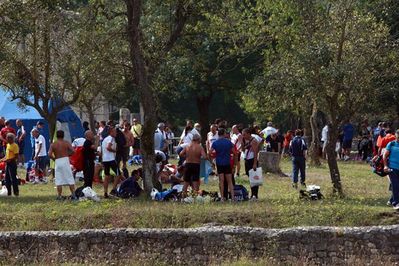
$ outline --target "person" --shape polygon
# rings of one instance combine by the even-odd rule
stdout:
[[[193,137],[192,142],[181,151],[180,155],[186,158],[185,165],[184,164],[185,170],[184,176],[183,195],[184,197],[187,196],[187,188],[191,185],[194,192],[198,193],[199,189],[200,179],[200,170],[201,158],[206,158],[206,154],[204,149],[201,145],[201,138],[199,134],[194,134]]]
[[[62,186],[69,186],[71,194],[70,198],[73,200],[77,200],[77,197],[75,195],[75,182],[69,160],[69,156],[73,154],[74,150],[72,146],[68,141],[64,140],[64,131],[58,130],[56,133],[57,140],[51,144],[49,149],[48,154],[51,159],[55,161],[55,184],[57,188],[57,200],[63,200],[64,198],[62,195]]]
[[[25,162],[24,154],[25,142],[26,133],[22,120],[18,119],[19,120],[16,120],[17,129],[18,127],[16,138],[16,143],[18,144],[19,150],[18,162],[20,167],[22,167]]]
[[[157,128],[154,134],[154,149],[156,150],[160,150],[164,152],[165,152],[166,139],[166,135],[164,131],[165,124],[163,123],[159,123]]]
[[[235,200],[234,193],[234,188],[232,178],[232,170],[230,162],[230,156],[233,145],[230,140],[226,139],[225,134],[225,129],[221,127],[218,131],[219,138],[211,145],[211,152],[216,151],[216,164],[217,170],[219,177],[219,184],[220,192],[222,200],[225,200],[227,197],[224,192],[224,185],[225,179],[227,180],[229,191],[232,199]]]
[[[0,160],[2,162],[6,162],[6,168],[5,179],[8,195],[9,196],[11,196],[13,191],[14,196],[19,196],[19,192],[17,176],[17,163],[19,152],[19,148],[17,144],[15,142],[15,135],[12,133],[8,133],[5,138],[7,142],[6,149],[6,156]]]
[[[92,188],[95,166],[95,162],[98,143],[98,137],[96,138],[93,132],[89,130],[85,131],[85,141],[83,145],[83,153],[84,167],[83,171],[84,179],[84,187],[88,187]]]
[[[185,135],[180,141],[178,146],[176,150],[177,154],[180,154],[183,149],[191,143],[193,136],[192,132],[191,134],[192,128],[191,126],[186,126],[186,127],[184,130]],[[184,163],[185,157],[183,157],[179,155],[178,167],[179,166],[180,166]]]
[[[0,135],[0,157],[1,159],[4,155],[5,150],[4,150],[1,139],[1,133]],[[0,133],[1,131],[5,126],[5,119],[4,117],[0,117]]]
[[[35,153],[35,143],[36,139],[33,135],[32,133],[34,128],[35,129],[38,131],[39,135],[44,135],[44,123],[42,121],[38,121],[36,124],[36,126],[32,129],[31,134],[31,140],[32,154],[32,158],[34,161]]]
[[[281,144],[278,139],[277,135],[277,131],[276,133],[273,133],[267,136],[265,140],[266,144],[266,150],[269,152],[273,152],[280,153],[281,148]]]
[[[90,130],[89,126],[89,122],[85,121],[82,123],[82,128],[83,126],[84,131]]]
[[[200,135],[201,133],[201,125],[199,123],[195,123],[194,126],[192,133],[195,134],[196,134]]]
[[[380,146],[378,151],[378,155],[383,155],[383,154],[385,151],[388,144],[396,139],[396,138],[392,129],[388,128],[386,128],[385,131],[385,135],[381,140]]]
[[[100,141],[104,140],[103,139],[103,134],[102,134],[106,127],[106,121],[100,121],[99,123],[99,127],[97,133],[100,138]]]
[[[380,122],[376,125],[378,126],[374,128],[372,135],[373,149],[374,155],[377,155],[378,151],[377,141],[379,136],[380,136],[380,133],[382,129],[383,122]]]
[[[244,154],[244,160],[245,172],[247,176],[249,176],[249,172],[251,169],[256,170],[258,166],[258,156],[259,148],[261,144],[252,134],[251,135],[252,131],[249,127],[243,130],[242,151]],[[259,186],[251,186],[251,199],[253,200],[257,200],[258,198]]]
[[[277,133],[277,129],[273,127],[273,123],[272,122],[268,122],[267,125],[267,127],[261,131],[260,132],[260,133],[263,137],[265,140],[269,135]]]
[[[130,149],[133,149],[134,143],[134,136],[132,132],[131,131],[131,125],[129,122],[125,122],[123,126],[123,133],[125,137],[126,141],[125,148],[124,147],[125,157],[129,159]],[[126,168],[126,161],[123,167]],[[133,153],[132,154],[133,156]]]
[[[116,131],[116,135],[115,139],[116,145],[116,161],[118,168],[119,169],[120,169],[120,165],[122,161],[122,170],[121,174],[123,174],[126,178],[130,177],[126,167],[127,159],[128,161],[129,152],[126,153],[126,149],[127,141],[125,135],[119,126],[117,124]]]
[[[299,129],[298,128],[295,132],[295,136],[291,142],[290,145],[290,152],[292,156],[293,173],[292,176],[293,180],[293,184],[292,184],[295,189],[298,188],[298,175],[300,171],[300,182],[303,187],[306,188],[305,179],[306,181],[306,175],[305,171],[306,165],[306,156],[307,146],[305,141],[302,137],[303,135],[303,131]]]
[[[170,126],[166,126],[165,129],[166,136],[168,147],[168,151],[173,152],[175,143],[173,142],[175,141],[174,138],[175,137],[173,131],[172,131]]]
[[[322,155],[322,158],[326,159],[326,150],[328,139],[328,133],[329,127],[329,123],[328,123],[323,127],[321,135]]]
[[[45,179],[46,173],[45,168],[46,170],[47,157],[46,142],[44,137],[40,133],[38,128],[33,128],[31,133],[35,140],[34,154],[35,168],[35,180],[33,180],[34,183],[38,183],[40,182],[39,177],[42,173],[43,176],[43,180],[41,181],[46,181]]]
[[[135,117],[132,121],[133,125],[132,126],[131,131],[133,134],[134,138],[133,151],[133,155],[139,155],[141,154],[140,147],[140,142],[142,134],[142,126]]]
[[[239,125],[233,125],[232,129],[231,142],[233,143],[234,147],[234,149],[236,152],[234,156],[234,161],[233,174],[235,171],[236,176],[239,176],[240,174],[241,166],[240,162],[241,156],[241,148],[242,140],[243,138],[238,126]]]
[[[346,120],[346,122],[343,127],[343,141],[342,146],[344,155],[344,159],[345,161],[350,160],[350,155],[352,146],[352,142],[354,134],[354,128],[352,124],[351,124],[349,120]]]
[[[8,120],[6,120],[3,128],[1,129],[0,134],[0,138],[2,142],[3,148],[3,150],[6,150],[7,142],[6,137],[8,133],[12,133],[15,137],[16,136],[16,132],[14,128],[11,127],[11,122]]]
[[[218,135],[218,126],[216,124],[212,124],[210,127],[210,132],[207,133],[206,147],[208,154],[210,150],[213,143],[217,140],[219,136]]]
[[[112,169],[116,176],[113,184],[113,188],[110,193],[111,195],[115,196],[117,195],[116,190],[117,185],[118,185],[121,178],[121,173],[117,164],[116,159],[116,151],[117,146],[116,143],[115,138],[117,134],[115,127],[110,127],[109,131],[109,135],[103,140],[101,145],[102,155],[102,161],[104,169],[105,178],[103,183],[104,191],[104,198],[109,198],[108,191],[108,187],[110,180],[111,176],[110,171]]]
[[[189,127],[191,128],[190,131],[194,130],[193,129],[193,124],[192,120],[186,120],[186,124],[185,128]],[[187,135],[185,129],[184,129],[180,137],[180,141],[181,143],[186,135]],[[194,133],[193,131],[192,133]]]
[[[383,156],[384,166],[384,171],[389,174],[389,178],[391,183],[392,195],[389,202],[395,210],[399,210],[399,130],[397,130],[395,134],[396,140],[392,141],[387,145],[386,150]]]
[[[289,145],[291,141],[293,138],[294,132],[292,130],[288,130],[285,135],[284,138],[283,147],[282,156],[285,156],[289,154]]]

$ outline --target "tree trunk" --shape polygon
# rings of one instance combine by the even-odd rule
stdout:
[[[314,100],[312,107],[312,113],[310,119],[310,124],[311,128],[312,136],[310,148],[310,154],[311,160],[310,164],[317,167],[321,165],[319,154],[320,145],[319,138],[319,130],[317,122],[317,115],[318,111],[317,104]]]
[[[50,114],[46,117],[45,117],[48,123],[49,131],[49,142],[52,143],[55,135],[56,130],[57,116],[57,112],[52,112],[54,113]]]
[[[153,88],[150,86],[149,75],[147,71],[148,67],[145,61],[141,45],[140,30],[140,21],[142,13],[142,2],[139,0],[125,0],[127,11],[127,32],[129,41],[130,57],[133,67],[133,80],[139,91],[140,101],[143,107],[144,115],[143,134],[141,138],[143,162],[144,180],[144,189],[149,194],[153,187],[154,181],[159,182],[156,178],[156,173],[154,149],[154,132],[156,128],[156,102],[154,98]]]
[[[207,96],[197,96],[196,99],[197,107],[199,114],[199,122],[201,126],[201,133],[200,131],[202,143],[205,144],[207,136],[207,134],[209,131],[209,108],[212,98],[212,94],[211,94]]]
[[[341,182],[340,174],[337,161],[337,155],[335,149],[338,136],[338,123],[336,122],[332,122],[332,124],[329,128],[328,133],[328,142],[326,148],[327,158],[330,174],[331,179],[333,186],[333,193],[342,196],[343,192]]]
[[[93,108],[87,106],[86,108],[88,115],[89,119],[89,123],[91,131],[95,134],[95,118]]]

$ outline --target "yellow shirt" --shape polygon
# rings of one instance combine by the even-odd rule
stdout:
[[[13,144],[7,144],[6,149],[6,160],[13,159],[17,159],[18,157],[19,152],[19,148],[17,144],[15,143],[11,143]]]
[[[134,138],[141,138],[142,132],[142,125],[140,124],[135,124],[137,125],[133,125],[131,129],[131,131],[133,134]]]

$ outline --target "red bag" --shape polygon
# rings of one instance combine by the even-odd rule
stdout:
[[[70,157],[70,162],[72,166],[73,166],[76,171],[82,171],[84,168],[84,161],[83,148],[81,145],[80,147],[76,147],[73,154]]]
[[[5,171],[6,165],[6,163],[4,162],[0,162],[0,170]]]

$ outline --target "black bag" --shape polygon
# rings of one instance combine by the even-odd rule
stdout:
[[[373,169],[373,173],[374,173],[382,177],[383,177],[389,174],[384,171],[383,155],[379,155],[376,160],[371,162],[371,166]]]

